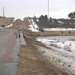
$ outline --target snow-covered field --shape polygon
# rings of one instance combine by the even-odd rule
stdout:
[[[70,75],[75,75],[75,43],[74,39],[75,41],[75,36],[62,36],[64,37],[60,36],[56,36],[58,37],[53,36],[51,37],[47,38],[49,37],[37,37],[36,40],[41,42],[45,44],[47,46],[51,48],[52,49],[47,49],[42,47],[36,46],[38,47],[38,51],[40,52],[43,57],[44,57],[51,63],[56,67],[62,71]],[[75,30],[75,29],[69,28],[68,29],[64,28],[46,28],[43,30],[48,31],[64,31]],[[38,27],[36,23],[35,24],[33,20],[29,22],[31,22],[31,24],[29,30],[31,30],[33,32],[40,32],[36,29],[38,29]]]
[[[56,67],[62,71],[71,75],[75,74],[75,41],[71,41],[67,40],[63,41],[53,40],[51,39],[50,41],[50,39],[45,37],[43,38],[44,37],[40,37],[35,39],[38,41],[41,41],[43,43],[47,46],[51,48],[50,50],[48,49],[42,48],[41,46],[41,49],[38,45],[38,51],[51,63]],[[74,40],[74,35],[73,38]]]
[[[73,53],[68,52],[64,50],[56,49],[58,48],[51,47],[51,49],[46,49],[42,47],[40,48],[38,45],[38,50],[41,54],[42,55],[51,63],[56,67],[65,73],[72,75],[75,74],[75,54]]]
[[[68,29],[64,28],[44,28],[45,31],[64,31],[75,30],[75,28],[66,28]]]

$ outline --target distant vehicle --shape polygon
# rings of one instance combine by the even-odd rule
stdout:
[[[5,27],[3,24],[2,27]]]

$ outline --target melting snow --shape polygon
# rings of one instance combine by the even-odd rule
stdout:
[[[41,41],[43,43],[47,46],[51,48],[52,49],[48,49],[41,47],[38,46],[38,51],[51,63],[56,67],[62,71],[68,74],[73,75],[75,74],[75,41],[67,41],[67,40],[63,42],[56,40],[52,40],[45,38],[39,37],[41,38],[37,38],[37,41]]]

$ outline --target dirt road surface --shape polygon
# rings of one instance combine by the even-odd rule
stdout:
[[[37,51],[37,50],[34,46],[32,41],[30,39],[26,39],[27,43],[27,45],[26,46],[22,45],[20,51],[20,56],[19,54],[20,58],[20,62],[19,65],[20,75],[67,75],[65,74],[64,74],[59,70],[55,68],[52,64],[48,63],[47,62]]]

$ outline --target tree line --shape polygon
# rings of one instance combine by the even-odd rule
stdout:
[[[69,19],[60,18],[60,19],[51,18],[51,16],[49,19],[47,15],[41,15],[38,19],[35,15],[33,18],[34,22],[36,22],[36,23],[39,27],[40,28],[75,28],[75,12],[72,12],[68,14]]]

